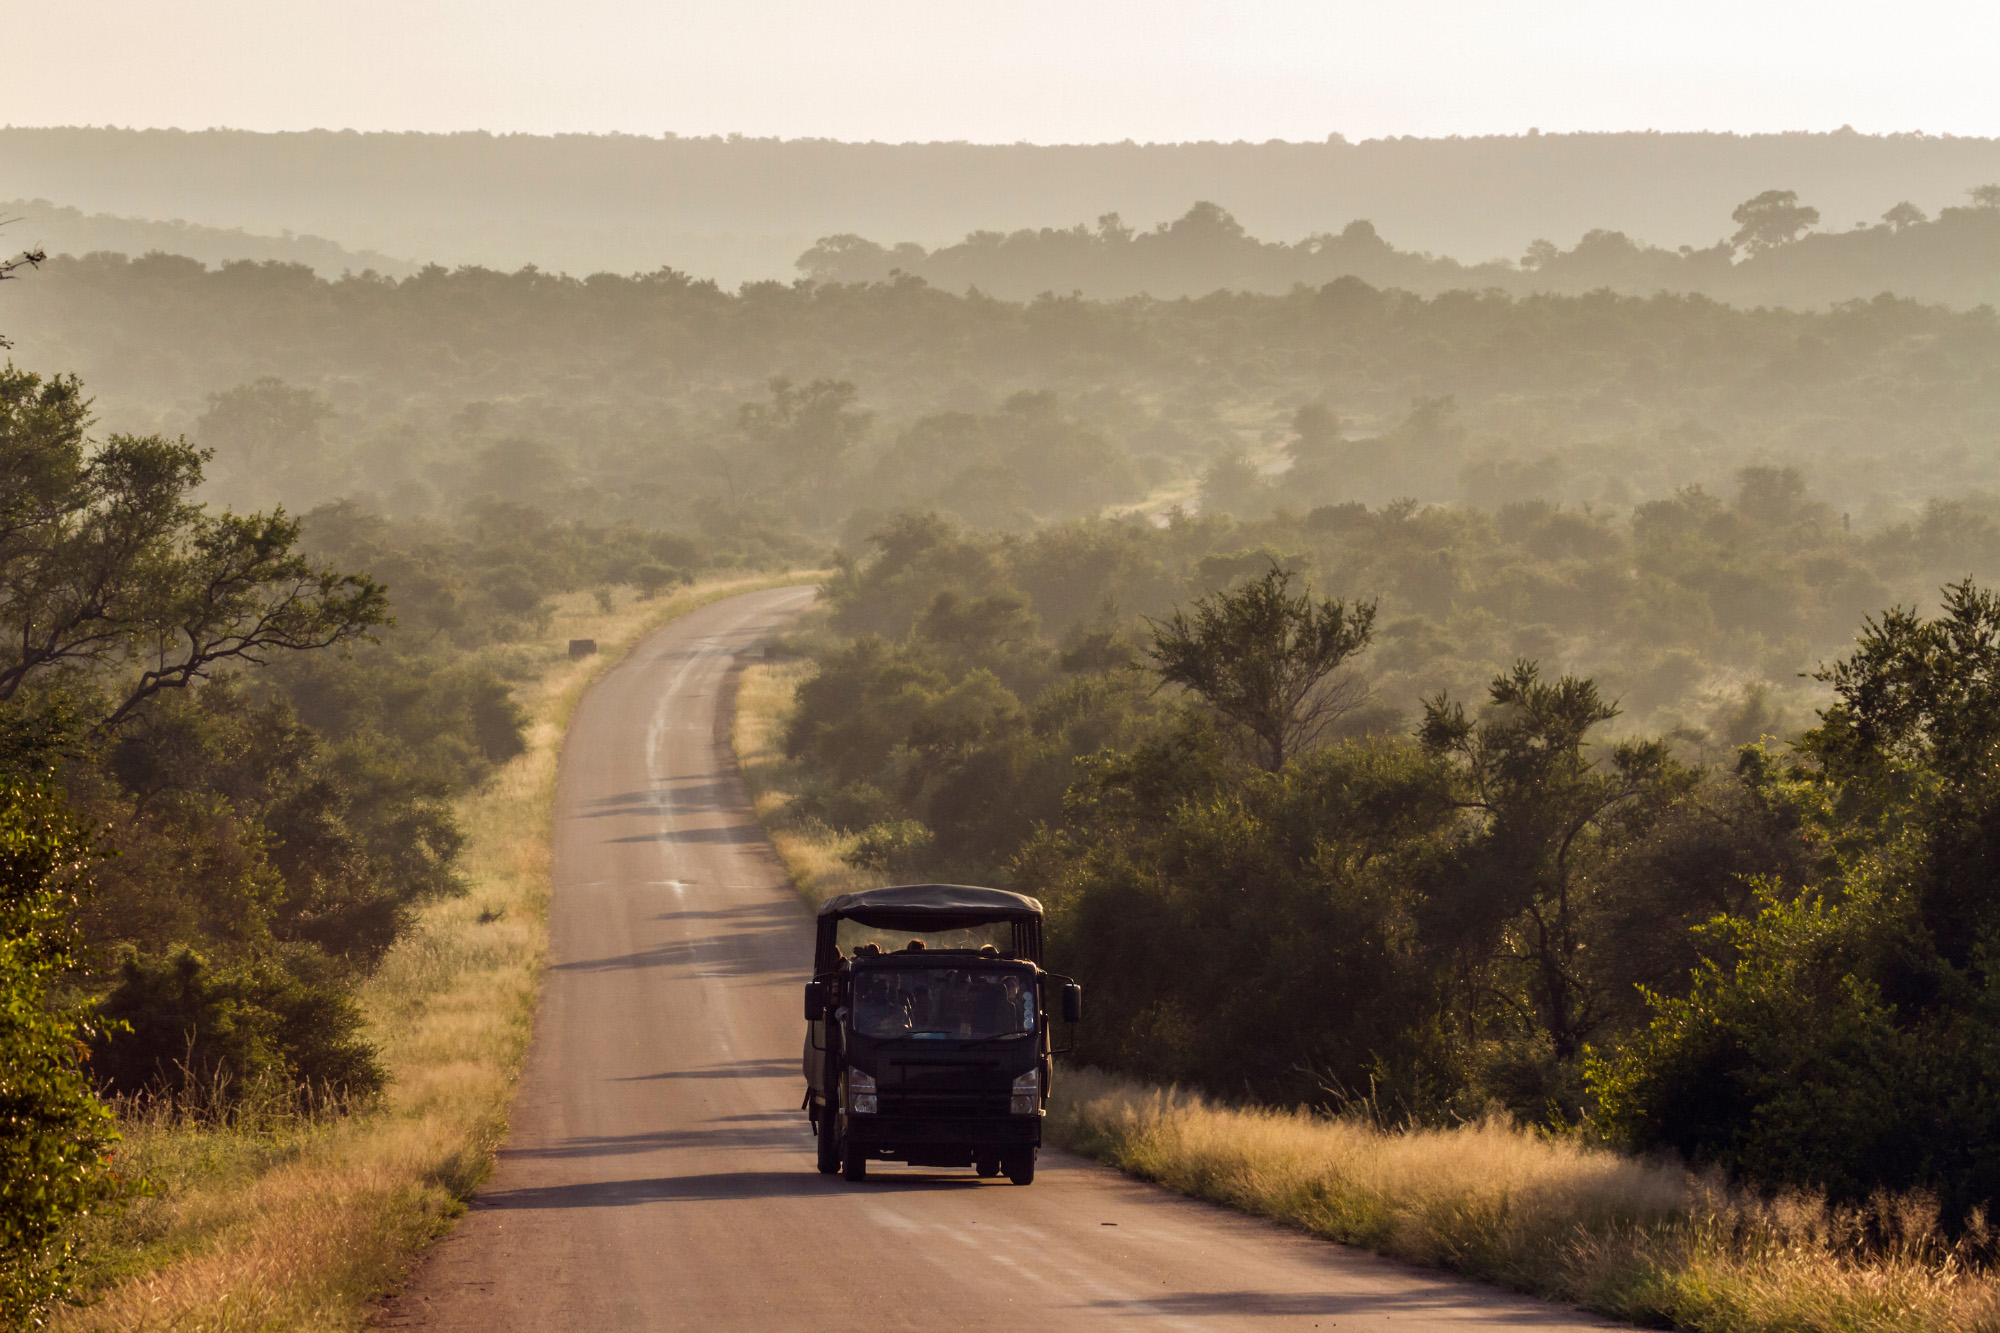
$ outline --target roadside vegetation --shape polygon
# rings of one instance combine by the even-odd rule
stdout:
[[[100,1297],[77,1321],[115,1326],[163,1316],[216,1327],[247,1315],[290,1327],[349,1320],[482,1175],[501,1128],[539,964],[549,773],[574,691],[605,657],[568,658],[566,638],[599,637],[614,652],[647,626],[758,576],[697,580],[706,547],[689,534],[552,519],[534,507],[475,496],[453,521],[385,519],[353,504],[241,514],[202,502],[206,452],[163,435],[94,437],[81,383],[10,369],[0,373],[0,787],[0,1001],[0,1109],[11,1128],[0,1156],[0,1314],[11,1324],[40,1322],[64,1296]]]
[[[1044,542],[1084,540],[1081,529],[995,542],[912,518],[878,532],[875,558],[842,571],[791,646],[814,664],[767,669],[740,723],[760,766],[760,803],[804,888],[835,863],[889,878],[1002,882],[1049,906],[1051,965],[1092,985],[1077,1059],[1098,1067],[1066,1092],[1058,1131],[1081,1149],[1166,1184],[1350,1241],[1637,1320],[1713,1329],[1980,1327],[1995,1313],[1986,1209],[1997,1191],[1984,1155],[2000,1113],[1989,1096],[1988,922],[1981,880],[2000,650],[2000,602],[1968,579],[1945,587],[1937,611],[1885,610],[1815,676],[1817,725],[1781,724],[1755,691],[1662,735],[1636,732],[1593,681],[1519,660],[1470,699],[1440,689],[1403,704],[1367,666],[1381,616],[1375,601],[1321,598],[1269,551],[1161,614],[1112,616],[1142,599],[1076,584],[1077,569],[1132,570],[1132,552],[1187,531],[1135,532],[1118,561],[1067,561],[1068,580],[1032,583]],[[1051,635],[1037,611],[1056,604],[1091,608],[1088,619]]]
[[[1367,1095],[1282,1107],[1251,1104],[1079,1066],[1067,1067],[1055,1081],[1047,1130],[1052,1142],[1183,1194],[1269,1218],[1328,1240],[1455,1272],[1648,1327],[1676,1327],[1707,1333],[1979,1333],[2000,1319],[1994,1240],[1982,1214],[1948,1227],[1932,1194],[1883,1192],[1842,1205],[1811,1189],[1768,1191],[1732,1184],[1722,1170],[1693,1171],[1671,1155],[1634,1155],[1587,1125],[1551,1127],[1527,1124],[1497,1104],[1470,1118],[1423,1124]],[[803,670],[795,663],[751,666],[742,676],[735,733],[738,756],[774,843],[807,901],[888,881],[880,872],[852,864],[858,839],[795,810],[803,772],[779,747]],[[1090,1027],[1104,1024],[1092,989]]]
[[[810,670],[810,663],[799,661],[764,662],[747,665],[739,675],[732,730],[733,750],[756,812],[795,887],[811,906],[840,894],[889,883],[880,871],[857,859],[860,835],[836,829],[798,803],[801,767],[785,753],[784,736],[799,682]]]
[[[1498,1115],[1444,1127],[1380,1124],[1368,1117],[1228,1106],[1183,1090],[1164,1090],[1077,1068],[1056,1080],[1049,1131],[1067,1146],[1183,1193],[1274,1219],[1327,1239],[1442,1268],[1638,1324],[1722,1333],[1967,1333],[1992,1328],[2000,1313],[1992,1235],[1983,1227],[1947,1229],[1928,1195],[1881,1195],[1859,1205],[1833,1205],[1809,1190],[1761,1194],[1730,1187],[1718,1173],[1696,1174],[1668,1160],[1634,1158],[1577,1136],[1538,1132]]]
[[[425,908],[354,996],[361,1027],[385,1074],[384,1091],[365,1106],[305,1105],[281,1096],[175,1104],[145,1097],[124,1102],[111,1167],[123,1179],[145,1182],[145,1193],[86,1227],[77,1240],[85,1262],[80,1306],[60,1313],[56,1328],[353,1329],[365,1326],[369,1305],[398,1283],[415,1253],[448,1226],[486,1174],[505,1133],[510,1096],[527,1046],[544,949],[555,764],[569,714],[588,682],[649,630],[712,600],[780,581],[753,577],[702,581],[674,594],[647,601],[629,587],[611,590],[608,610],[593,592],[551,598],[542,628],[512,646],[525,749],[452,807],[464,840],[457,864],[465,891]],[[565,650],[569,638],[595,638],[598,654],[573,661]]]

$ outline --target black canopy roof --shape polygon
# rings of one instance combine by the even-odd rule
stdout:
[[[841,895],[825,901],[819,909],[820,919],[849,919],[877,929],[915,932],[959,929],[991,922],[1040,920],[1044,912],[1038,900],[1021,894],[984,887],[943,884],[926,884],[888,887]]]

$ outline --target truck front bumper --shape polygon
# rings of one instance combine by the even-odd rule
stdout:
[[[963,1148],[969,1152],[1041,1146],[1044,1116],[932,1117],[901,1115],[851,1115],[845,1118],[845,1134],[855,1146],[871,1151],[894,1149]]]

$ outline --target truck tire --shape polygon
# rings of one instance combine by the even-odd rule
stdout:
[[[843,1144],[843,1169],[844,1179],[849,1182],[860,1182],[866,1179],[867,1161],[865,1150]]]
[[[1013,1184],[1021,1186],[1032,1185],[1035,1176],[1036,1156],[1034,1150],[1028,1149],[1007,1156],[1004,1160],[1004,1172]]]
[[[823,1107],[817,1123],[816,1164],[819,1173],[829,1175],[838,1172],[841,1167],[840,1144],[835,1132],[837,1119],[831,1107]]]
[[[1000,1159],[991,1157],[981,1157],[976,1162],[975,1167],[977,1175],[981,1178],[995,1178],[1001,1173]]]

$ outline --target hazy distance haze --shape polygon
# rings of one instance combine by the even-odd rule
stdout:
[[[59,8],[61,35],[15,61],[0,95],[0,121],[15,124],[116,124],[134,126],[713,133],[854,139],[1073,142],[1517,133],[1535,125],[1545,130],[1863,130],[1993,135],[2000,125],[1987,57],[2000,41],[2000,14],[1991,5],[1763,2],[1624,5],[1557,0],[1502,4],[1440,0],[1389,6],[1285,0],[1120,0],[1082,5],[1035,0],[1004,6],[886,0],[838,6],[781,0],[705,5],[637,0],[360,0],[272,5],[266,0],[70,0]]]
[[[1732,231],[1731,208],[1769,187],[1795,188],[1839,232],[1906,199],[1929,211],[1966,203],[1968,187],[2000,180],[2000,140],[1835,133],[1768,135],[1581,134],[1324,143],[1038,146],[464,134],[0,129],[0,199],[46,199],[77,210],[277,235],[287,230],[406,260],[585,273],[649,271],[665,265],[725,283],[797,276],[792,262],[820,237],[854,232],[877,242],[950,246],[973,230],[1076,226],[1115,211],[1139,228],[1180,217],[1197,199],[1220,203],[1258,237],[1290,241],[1368,218],[1395,245],[1474,261],[1516,257],[1537,236],[1568,246],[1590,228],[1617,228],[1651,244],[1707,246]],[[52,253],[162,248],[195,254],[194,234],[180,230],[159,243],[131,228],[67,225],[53,210],[29,208],[5,234],[9,245],[45,244]],[[242,258],[284,253],[240,243]]]

